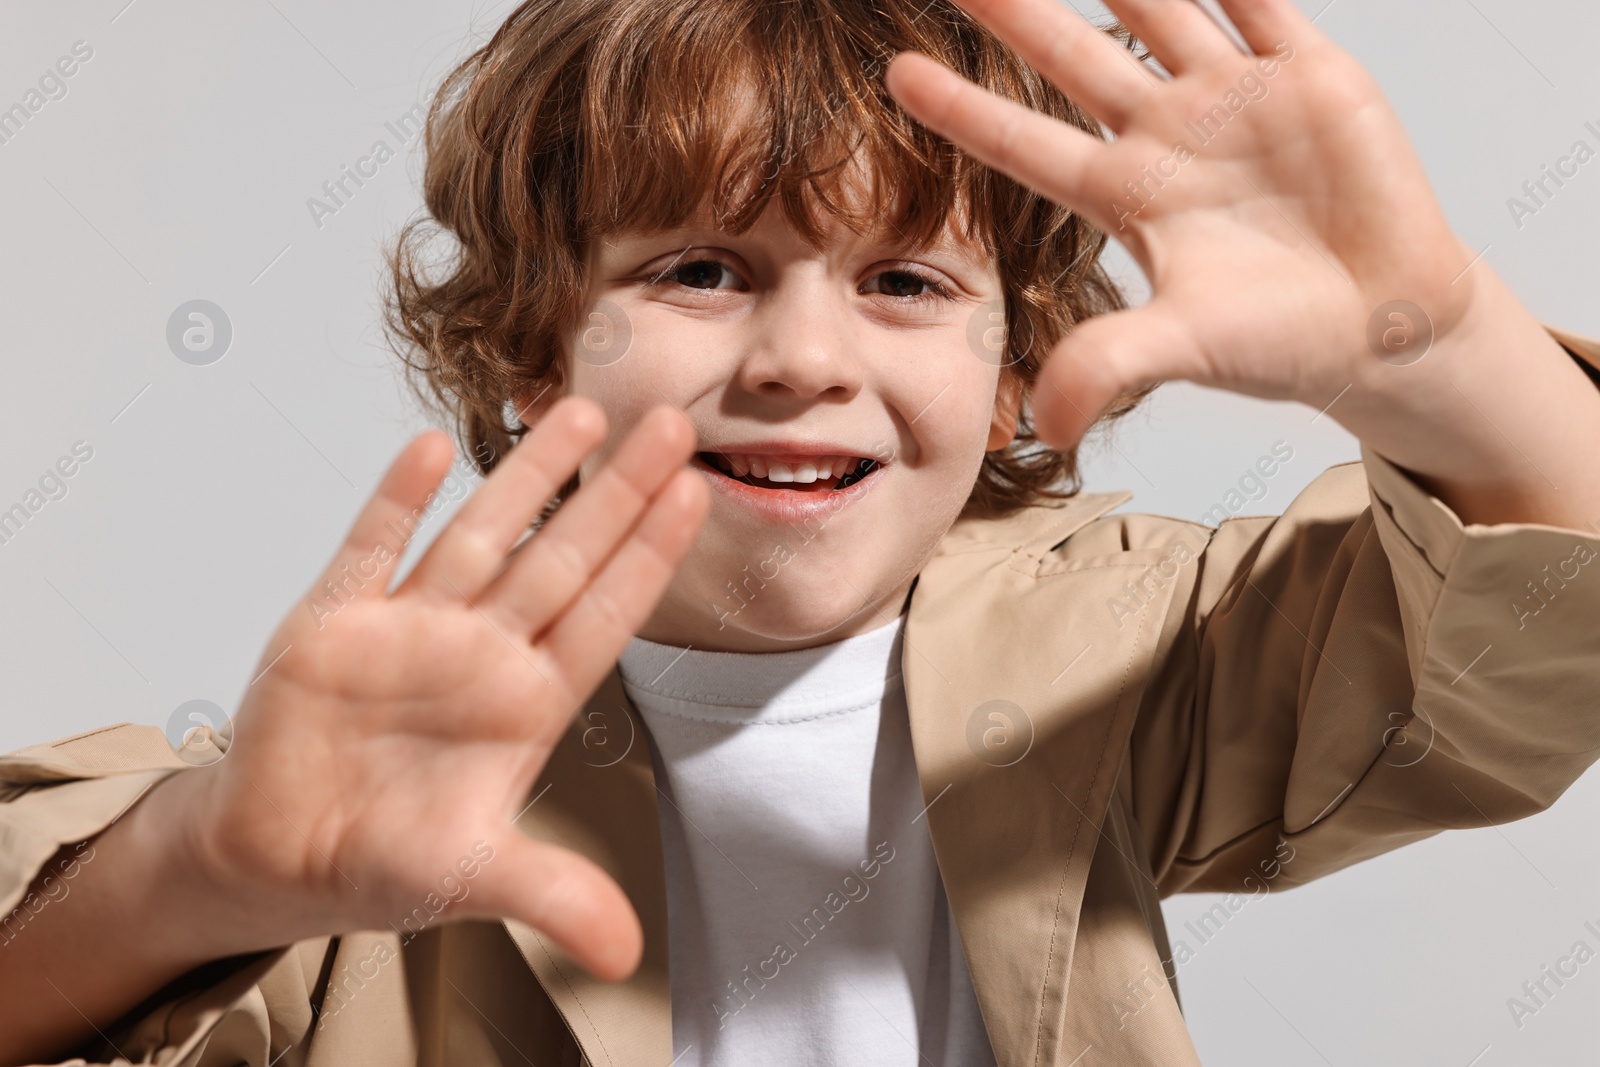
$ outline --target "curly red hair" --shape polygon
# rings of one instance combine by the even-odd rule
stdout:
[[[1077,454],[1044,447],[1032,430],[1027,401],[1043,357],[1077,322],[1127,305],[1098,259],[1108,238],[1077,215],[980,163],[909,117],[883,87],[882,69],[899,50],[918,50],[989,90],[1101,137],[1100,125],[949,0],[804,0],[528,0],[445,79],[426,116],[425,216],[405,225],[388,256],[393,291],[385,296],[384,328],[423,404],[444,416],[483,474],[525,433],[511,398],[561,383],[566,346],[583,320],[590,248],[606,232],[679,226],[703,204],[728,233],[745,233],[774,195],[801,238],[820,250],[823,211],[859,234],[895,229],[912,247],[933,240],[949,222],[996,259],[1005,297],[1007,353],[1003,373],[1021,378],[1023,402],[1015,439],[1005,449],[988,452],[963,514],[992,516],[1080,490]],[[865,163],[871,186],[864,211],[848,211],[839,183],[852,158]],[[427,270],[427,242],[447,231],[455,247],[435,272]],[[1110,421],[1132,409],[1148,389],[1121,398],[1103,417]],[[576,489],[575,477],[545,513]],[[1107,31],[1132,46],[1125,30]]]

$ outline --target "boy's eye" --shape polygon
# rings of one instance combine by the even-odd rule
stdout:
[[[716,289],[725,287],[719,284],[725,278],[734,279],[736,289],[737,280],[731,269],[721,262],[713,259],[703,259],[680,264],[657,276],[656,281],[667,278],[687,288],[702,289]]]
[[[901,268],[881,272],[873,276],[874,280],[883,280],[882,284],[878,290],[886,295],[897,297],[908,303],[918,303],[948,298],[951,294],[947,286],[931,276],[912,270]],[[924,292],[912,292],[920,287]]]
[[[878,293],[895,298],[895,302],[903,304],[923,304],[949,299],[952,295],[950,289],[935,277],[907,268],[896,268],[874,274],[861,291],[868,293]],[[668,280],[686,288],[709,291],[727,288],[740,288],[740,280],[733,270],[721,261],[707,258],[671,265],[654,276],[650,283],[657,286]]]

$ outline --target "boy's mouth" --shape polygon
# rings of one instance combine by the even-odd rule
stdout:
[[[826,493],[843,489],[871,475],[881,465],[874,459],[855,456],[794,456],[785,460],[775,456],[704,451],[696,453],[696,461],[727,478],[757,488],[807,493]]]

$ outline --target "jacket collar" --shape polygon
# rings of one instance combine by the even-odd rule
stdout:
[[[1130,498],[1130,493],[1084,495],[1020,510],[1000,519],[961,518],[946,534],[912,587],[902,661],[913,739],[935,849],[999,1064],[1034,1062],[1041,1045],[1055,1046],[1077,909],[1096,832],[1110,791],[1110,776],[1098,761],[1109,738],[1104,700],[1029,701],[1030,736],[1041,757],[1004,768],[974,759],[969,722],[985,702],[1018,698],[1042,667],[1059,672],[1058,653],[1039,647],[1055,628],[1069,645],[1089,632],[1048,616],[1060,598],[1032,597],[1025,612],[1015,612],[1046,554],[1078,529]],[[669,1063],[673,1058],[667,950],[667,904],[653,765],[645,727],[614,666],[557,746],[518,824],[525,832],[587,855],[614,877],[636,907],[644,932],[644,961],[632,977],[614,984],[595,980],[538,931],[508,919],[505,927],[593,1064]],[[1031,827],[1031,812],[1052,796],[1058,801]],[[1111,663],[1117,642],[1101,637],[1107,655],[1094,663]],[[1131,720],[1124,693],[1108,706]]]
[[[1000,518],[963,517],[955,522],[936,548],[932,558],[969,552],[1000,548],[1037,558],[1092,521],[1132,498],[1132,492],[1121,491],[1112,493],[1080,494],[1066,499],[1026,507]]]
[[[515,920],[505,920],[508,932],[593,1065],[667,1064],[673,1060],[667,956],[667,902],[652,756],[644,724],[625,692],[615,665],[565,733],[536,784],[517,825],[531,836],[565,846],[594,861],[616,880],[632,902],[644,931],[644,955],[638,970],[628,979],[613,983],[595,979],[542,934]]]
[[[915,756],[936,856],[998,1065],[1069,1064],[1083,1051],[1082,1026],[1068,1012],[1067,997],[1084,895],[1120,764],[1167,613],[1174,583],[1149,583],[1139,612],[1108,611],[1108,602],[1161,558],[1161,550],[1126,550],[1120,538],[1106,538],[1106,548],[1052,553],[1070,535],[1129,497],[1121,494],[1086,498],[1063,508],[1025,512],[991,527],[956,530],[920,573],[904,630],[903,676]]]

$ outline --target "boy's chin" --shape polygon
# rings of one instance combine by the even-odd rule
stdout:
[[[803,648],[836,641],[892,623],[901,606],[899,602],[874,609],[863,605],[860,594],[846,585],[838,595],[819,589],[778,591],[772,584],[741,600],[725,589],[721,595],[702,596],[685,611],[670,612],[670,622],[665,618],[654,619],[667,625],[647,627],[640,635],[663,643],[686,645],[708,650],[767,652]]]
[[[862,633],[893,621],[894,613],[889,611],[875,612],[870,608],[863,608],[858,601],[831,609],[819,608],[808,611],[787,611],[780,609],[758,612],[753,604],[735,616],[723,618],[723,635],[732,631],[748,637],[799,647],[806,647],[839,640],[847,633]]]

